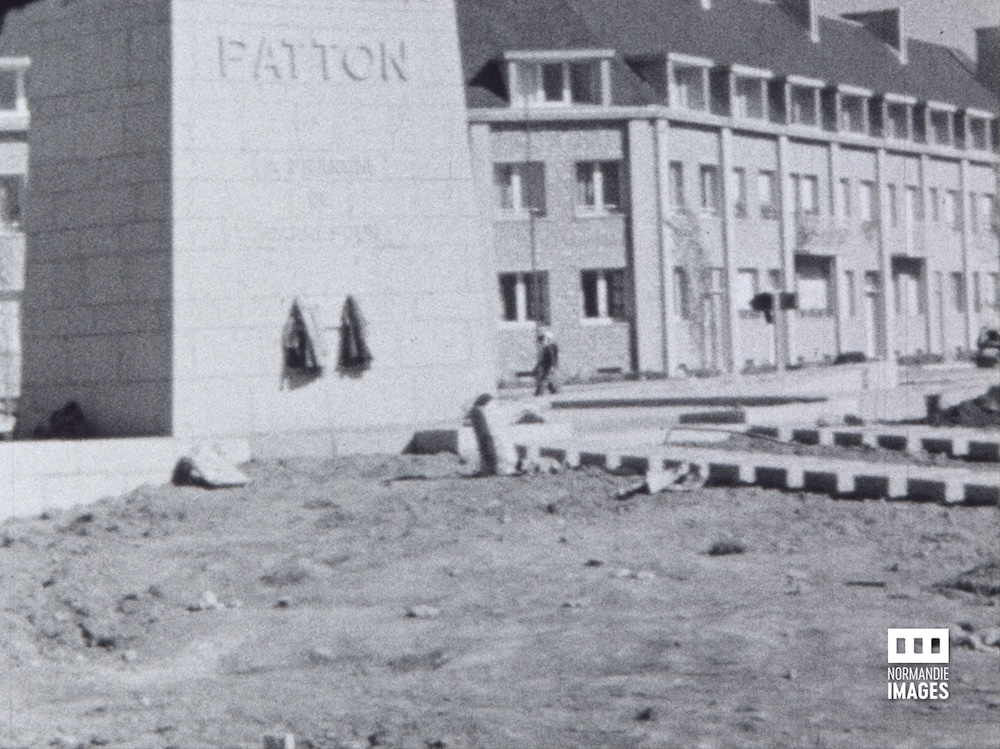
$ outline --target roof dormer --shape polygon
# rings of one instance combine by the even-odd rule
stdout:
[[[863,26],[875,37],[890,47],[899,58],[901,63],[907,64],[906,40],[904,34],[903,7],[897,7],[884,10],[842,14],[844,19],[856,22]]]
[[[530,51],[509,51],[504,54],[508,78],[511,106],[560,106],[589,105],[606,106],[611,103],[610,86],[610,62],[614,55],[612,50],[581,50]]]

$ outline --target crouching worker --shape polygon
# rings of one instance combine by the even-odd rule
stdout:
[[[556,379],[556,371],[558,367],[558,346],[550,330],[539,330],[537,336],[538,348],[537,361],[534,372],[536,383],[535,396],[542,396],[546,390],[553,394],[558,393],[559,389]]]

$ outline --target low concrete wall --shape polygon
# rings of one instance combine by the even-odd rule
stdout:
[[[61,509],[128,492],[144,484],[162,484],[170,481],[178,459],[191,453],[198,441],[165,437],[115,439],[26,441],[0,442],[0,519],[35,515],[47,509]],[[235,464],[244,463],[252,457],[247,440],[229,439],[211,442],[223,456]]]

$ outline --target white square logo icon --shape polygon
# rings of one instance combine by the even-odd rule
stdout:
[[[889,628],[887,639],[888,664],[947,664],[949,660],[949,630],[945,628]]]

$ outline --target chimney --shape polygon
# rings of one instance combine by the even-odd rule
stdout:
[[[818,43],[820,39],[819,34],[819,26],[818,15],[816,5],[816,0],[779,0],[779,4],[784,8],[786,12],[790,15],[808,31],[812,42]]]
[[[844,19],[860,23],[875,37],[895,50],[902,64],[907,63],[906,42],[904,30],[903,7],[897,7],[884,10],[843,14]]]
[[[981,83],[989,89],[995,96],[1000,97],[1000,26],[976,28],[976,45],[977,77]]]

